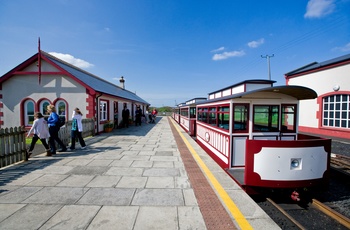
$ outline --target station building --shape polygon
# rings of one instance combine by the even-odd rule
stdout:
[[[298,85],[308,87],[316,91],[318,96],[316,99],[300,101],[300,110],[299,131],[302,132],[339,139],[350,140],[350,54],[319,63],[318,62],[314,62],[289,72],[285,74],[286,84],[289,85]]]
[[[95,122],[96,133],[104,131],[104,123],[113,123],[116,129],[122,120],[122,110],[126,105],[130,111],[131,117],[135,112],[137,105],[144,111],[149,107],[149,103],[134,93],[125,89],[125,79],[121,77],[119,86],[111,83],[101,78],[83,70],[39,49],[38,52],[11,70],[0,78],[0,128],[6,128],[22,126],[29,128],[33,123],[35,112],[40,112],[45,115],[47,105],[54,104],[59,115],[64,117],[70,121],[73,110],[78,107],[86,118],[93,118]]]

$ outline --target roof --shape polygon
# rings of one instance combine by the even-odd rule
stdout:
[[[286,85],[282,86],[276,86],[272,87],[262,88],[255,90],[239,93],[227,96],[214,99],[208,100],[204,102],[199,102],[198,104],[212,103],[213,102],[232,99],[238,98],[242,98],[253,94],[263,92],[278,93],[288,95],[293,97],[299,100],[313,99],[317,98],[317,93],[313,90],[309,88],[301,86],[291,85]]]
[[[284,75],[286,76],[295,75],[300,73],[314,70],[329,66],[331,66],[343,63],[349,61],[350,61],[350,54],[348,54],[330,60],[319,63],[317,62],[313,62],[304,66],[289,72]]]
[[[226,87],[209,93],[209,94],[213,94],[218,92],[223,91],[227,89],[241,85],[248,84],[272,84],[276,82],[276,81],[271,80],[257,79],[254,79],[250,80],[245,80],[241,82],[231,85]]]
[[[149,103],[134,93],[114,84],[92,74],[79,68],[53,56],[41,50],[41,56],[46,59],[53,64],[57,66],[71,75],[82,83],[84,83],[85,87],[89,87],[97,92],[103,93],[137,102],[142,103],[149,105]],[[0,78],[0,82],[1,82],[7,79],[11,76],[13,72],[23,69],[25,65],[29,65],[33,60],[37,61],[38,52],[36,54],[10,71],[2,77]]]

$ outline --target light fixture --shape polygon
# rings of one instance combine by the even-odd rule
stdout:
[[[340,88],[340,86],[338,85],[334,85],[333,88],[334,91],[338,91]]]
[[[290,162],[290,169],[292,170],[296,170],[301,169],[301,158],[292,158]]]

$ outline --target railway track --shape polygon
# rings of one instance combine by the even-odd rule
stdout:
[[[312,199],[312,202],[308,206],[303,206],[299,204],[293,203],[286,203],[279,201],[274,198],[265,198],[269,205],[264,204],[265,208],[270,205],[272,206],[267,210],[271,213],[271,217],[276,221],[282,229],[336,229],[341,230],[346,229],[350,229],[350,219],[337,212],[331,208],[326,205],[315,199]],[[276,210],[271,210],[271,207],[272,207]],[[280,216],[281,213],[285,219]]]
[[[348,156],[337,154],[332,154],[331,157],[331,166],[333,169],[338,171],[349,176],[350,176],[350,157]]]

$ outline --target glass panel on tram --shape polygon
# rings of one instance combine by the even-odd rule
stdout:
[[[216,108],[214,107],[212,108],[210,108],[209,117],[209,124],[212,126],[216,126]]]
[[[233,127],[233,131],[235,132],[244,131],[248,131],[248,105],[234,105],[233,108],[234,108]]]
[[[221,106],[223,107],[219,107],[218,116],[218,127],[227,130],[229,130],[229,117],[230,119],[229,110],[229,106]]]
[[[196,108],[194,107],[190,107],[190,118],[196,118]]]
[[[281,132],[296,132],[296,123],[295,125],[296,119],[296,105],[282,105],[281,108]]]
[[[278,126],[279,115],[278,117],[279,110],[279,106],[277,105],[254,105],[253,110],[253,131],[264,132],[277,132],[279,131]]]

